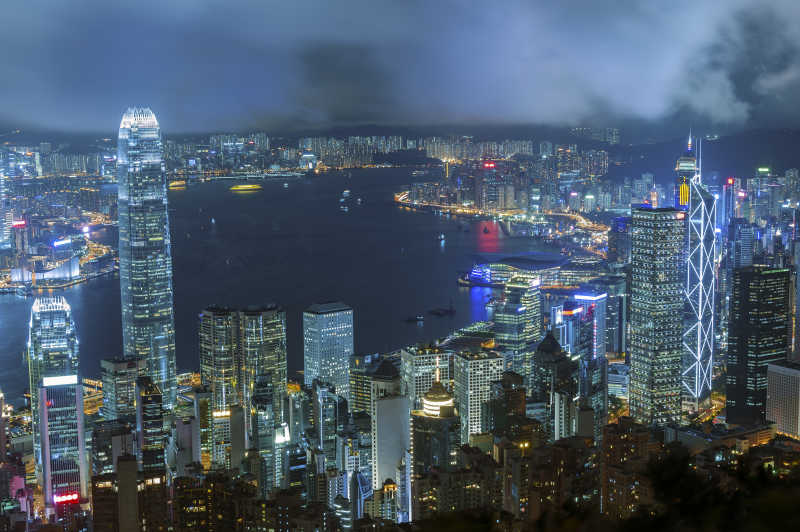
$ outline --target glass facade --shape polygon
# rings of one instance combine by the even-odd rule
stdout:
[[[29,381],[29,390],[31,390],[31,409],[33,425],[34,446],[37,468],[41,466],[41,454],[39,394],[42,379],[46,377],[54,377],[77,374],[79,366],[79,344],[70,306],[63,297],[45,297],[34,300],[31,312],[27,350]]]
[[[153,112],[148,108],[129,108],[124,115],[119,128],[117,165],[119,225],[119,251],[123,346],[124,356],[146,360],[147,373],[163,393],[165,409],[174,407],[176,394],[176,374],[172,271],[165,168],[162,161],[162,143],[159,125]]]
[[[632,245],[631,278],[630,357],[631,370],[630,383],[630,414],[637,422],[647,425],[659,425],[679,421],[681,416],[681,365],[686,256],[685,251],[685,212],[673,209],[643,209],[633,210],[631,229]]]
[[[311,387],[315,379],[331,384],[335,387],[336,393],[349,401],[349,372],[350,358],[354,352],[353,333],[353,309],[342,303],[313,304],[303,314],[304,370],[304,384]]]

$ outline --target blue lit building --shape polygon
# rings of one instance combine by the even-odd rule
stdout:
[[[311,305],[303,314],[304,376],[304,383],[308,386],[312,386],[315,380],[333,385],[337,394],[349,401],[349,375],[350,359],[354,351],[353,326],[353,309],[341,302]]]
[[[155,115],[149,108],[129,108],[123,116],[119,129],[117,167],[119,224],[119,251],[123,346],[124,356],[146,360],[146,373],[163,393],[164,408],[170,409],[175,405],[176,381],[172,268],[165,168],[162,159],[162,144],[160,128]]]

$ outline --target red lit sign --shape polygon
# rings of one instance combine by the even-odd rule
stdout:
[[[733,185],[734,183],[734,178],[730,177],[727,180],[727,184],[729,185]]]
[[[12,221],[12,227],[14,228],[18,228],[25,227],[26,223],[25,220],[16,220]]]
[[[58,495],[54,495],[53,499],[56,504],[68,502],[77,502],[79,498],[78,493],[68,493],[70,494]]]
[[[491,161],[486,161],[485,163],[484,161],[483,167],[488,169],[493,168],[495,168],[496,165],[495,162]]]

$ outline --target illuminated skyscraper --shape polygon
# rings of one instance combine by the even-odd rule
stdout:
[[[483,422],[482,404],[491,398],[491,383],[501,380],[503,371],[503,359],[496,352],[486,352],[476,353],[462,352],[454,355],[454,399],[460,417],[461,431],[460,439],[462,444],[468,444],[469,436],[481,432]]]
[[[687,210],[690,202],[690,187],[692,180],[697,173],[697,160],[694,153],[692,145],[692,138],[690,134],[686,151],[677,161],[675,170],[678,176],[675,188],[675,208],[679,210]]]
[[[303,312],[304,374],[304,383],[309,387],[316,380],[334,385],[337,394],[349,400],[349,372],[350,358],[354,352],[353,333],[353,309],[341,302],[314,304]]]
[[[39,404],[40,434],[42,449],[42,482],[45,504],[49,513],[54,513],[60,517],[66,516],[70,508],[88,499],[88,468],[83,417],[83,402],[82,387],[76,374],[42,378],[38,393],[40,399]]]
[[[497,304],[494,315],[495,335],[498,350],[502,351],[507,361],[506,368],[523,376],[527,386],[532,370],[532,355],[536,345],[544,337],[542,320],[541,297],[539,287],[539,281],[533,282],[517,276],[511,278],[505,285],[502,301]]]
[[[792,333],[792,314],[793,282],[791,269],[785,268],[771,268],[764,266],[750,266],[735,270],[732,281],[732,296],[727,358],[726,391],[727,422],[736,424],[763,423],[766,413],[767,371],[769,364],[777,363],[787,359],[790,349]]]
[[[11,242],[12,224],[13,218],[8,197],[8,179],[4,169],[0,167],[0,249],[6,249],[11,247]]]
[[[682,379],[684,398],[683,409],[690,412],[697,412],[710,396],[712,383],[713,358],[715,339],[716,270],[716,235],[715,231],[716,209],[715,198],[701,181],[699,172],[691,179],[688,212],[688,251],[686,271],[686,297],[684,317]]]
[[[172,267],[165,169],[162,160],[162,144],[159,123],[150,108],[129,108],[123,115],[119,130],[117,163],[119,226],[119,254],[123,342],[124,356],[146,360],[146,372],[163,393],[164,407],[169,410],[175,405],[176,383]]]
[[[136,413],[135,408],[135,384],[138,377],[144,375],[145,361],[141,360],[120,358],[101,359],[101,378],[103,386],[103,404],[100,409],[100,413],[106,421],[118,419],[124,417],[134,417]]]
[[[272,383],[272,392],[274,396],[275,415],[278,422],[283,421],[283,412],[282,405],[287,392],[286,325],[285,311],[277,305],[269,304],[264,306],[248,308],[239,312],[239,348],[243,365],[242,377],[243,399],[245,408],[249,407],[257,379],[261,376],[270,376]]]
[[[163,396],[160,390],[150,377],[145,376],[137,378],[136,385],[136,415],[138,442],[137,449],[140,468],[144,471],[161,471],[165,466],[165,444],[163,406]]]
[[[234,404],[241,404],[241,392],[240,384],[241,363],[237,342],[238,317],[236,312],[228,308],[216,307],[209,307],[204,310],[200,317],[199,344],[201,377],[203,384],[209,386],[212,392],[212,410],[223,410]]]
[[[31,393],[31,409],[33,425],[34,447],[37,469],[41,466],[41,439],[39,397],[39,392],[43,378],[77,375],[79,366],[79,345],[70,307],[63,297],[36,298],[32,306],[27,347],[27,357],[29,377],[29,389]]]
[[[679,420],[681,416],[681,365],[686,256],[685,251],[685,212],[673,209],[643,209],[633,210],[631,229],[632,242],[630,339],[629,344],[631,367],[630,392],[630,413],[637,421],[646,425],[659,425]]]

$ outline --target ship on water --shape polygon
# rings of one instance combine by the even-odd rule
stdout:
[[[230,187],[230,190],[234,192],[247,192],[261,190],[263,186],[259,184],[255,184],[249,183],[251,184],[240,184]]]

